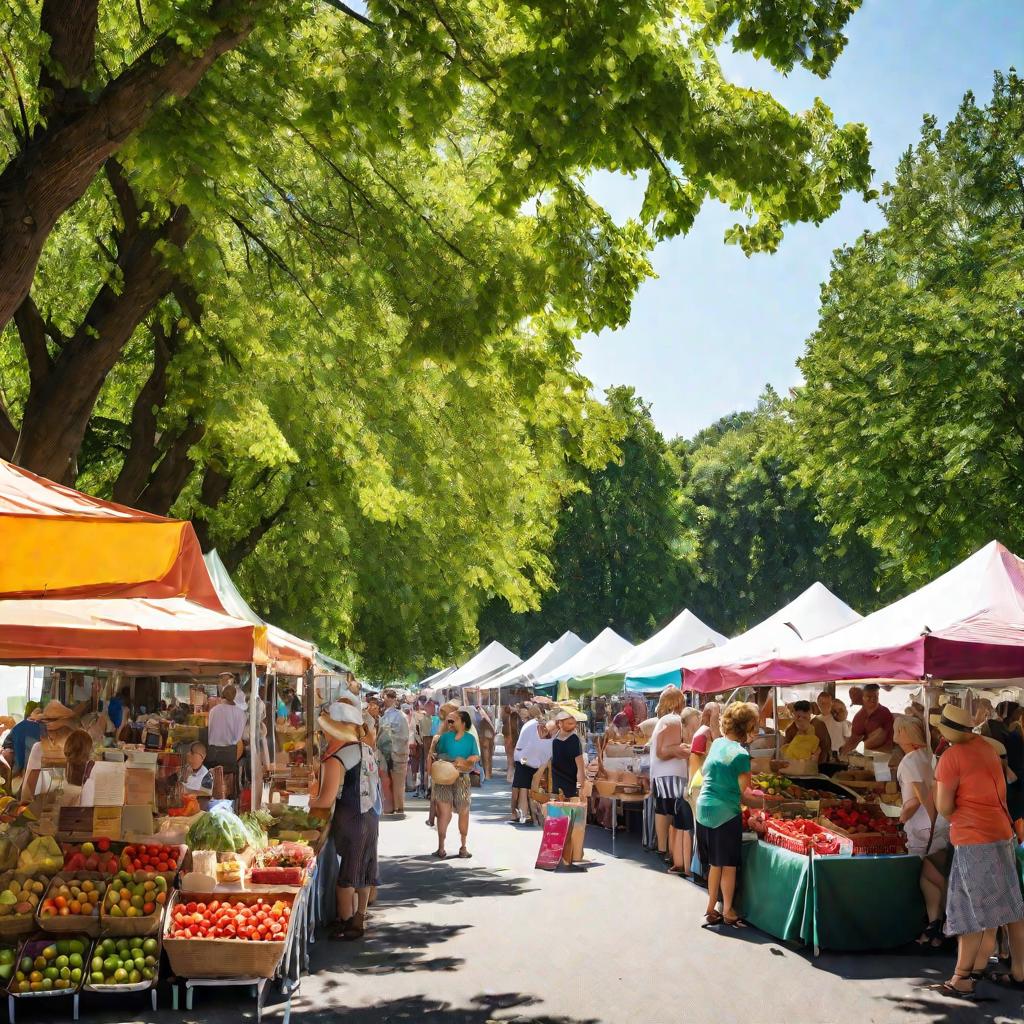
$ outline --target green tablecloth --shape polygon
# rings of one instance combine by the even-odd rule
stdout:
[[[892,948],[907,944],[919,935],[926,918],[919,886],[920,858],[909,856],[875,857],[807,857],[759,842],[744,844],[741,884],[741,906],[744,917],[754,926],[783,940],[797,940],[824,949],[847,951]]]

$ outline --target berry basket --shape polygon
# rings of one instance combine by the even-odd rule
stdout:
[[[781,830],[773,819],[769,819],[763,841],[798,854],[806,855],[810,853],[816,836],[820,836],[837,839],[834,833],[818,824],[807,822],[804,827],[808,834],[793,836]],[[837,840],[835,853],[840,852]]]

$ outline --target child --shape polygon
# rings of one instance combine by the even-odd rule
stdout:
[[[184,787],[187,792],[203,796],[208,796],[212,795],[213,782],[211,770],[206,767],[204,763],[207,752],[205,745],[201,742],[193,742],[190,747],[187,757],[187,764],[183,778]]]

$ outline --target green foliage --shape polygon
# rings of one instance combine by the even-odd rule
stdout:
[[[618,457],[604,466],[578,475],[578,489],[564,498],[555,535],[551,572],[555,588],[543,596],[539,609],[517,616],[505,601],[495,599],[484,609],[479,627],[482,638],[495,638],[529,653],[570,628],[588,641],[608,625],[628,638],[643,639],[679,608],[683,570],[679,550],[679,524],[675,496],[676,480],[669,449],[651,421],[649,407],[627,386],[607,390],[607,407],[621,426]]]
[[[729,416],[708,427],[690,441],[676,440],[672,446],[681,468],[682,544],[696,580],[686,597],[689,608],[727,635],[753,626],[818,580],[858,610],[866,612],[883,603],[874,583],[878,556],[856,536],[837,541],[821,521],[817,497],[791,480],[793,466],[785,452],[790,427],[779,396],[768,387],[754,410]]]
[[[885,227],[836,252],[829,283],[823,288],[820,321],[801,362],[805,383],[793,405],[795,427],[790,448],[803,483],[816,489],[836,535],[848,538],[858,532],[888,556],[887,573],[910,583],[926,582],[995,537],[1018,551],[1024,543],[1024,474],[1024,321],[1020,315],[1024,260],[1024,84],[1014,72],[996,75],[992,100],[981,108],[970,93],[944,131],[926,117],[919,143],[905,154],[884,194]]]

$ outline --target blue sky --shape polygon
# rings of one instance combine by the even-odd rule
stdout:
[[[631,384],[652,406],[655,421],[666,437],[691,434],[728,412],[751,407],[767,382],[783,392],[800,380],[795,363],[816,323],[820,284],[827,279],[832,250],[882,222],[876,206],[848,196],[839,212],[819,227],[799,225],[789,229],[777,254],[748,257],[722,241],[724,231],[737,218],[721,206],[707,204],[690,234],[659,245],[652,256],[658,278],[644,283],[634,302],[631,320],[625,328],[582,340],[580,367],[598,391],[615,384]],[[828,81],[798,70],[785,78],[766,64],[727,52],[722,59],[727,75],[739,84],[768,90],[792,110],[803,110],[819,95],[830,105],[838,122],[857,121],[868,125],[877,185],[889,178],[901,153],[918,137],[923,113],[935,113],[944,124],[969,88],[982,103],[991,93],[992,71],[1013,66],[1024,72],[1024,0],[866,0],[847,28],[849,43]],[[642,182],[602,173],[591,180],[591,192],[619,221],[638,212],[642,198]]]

